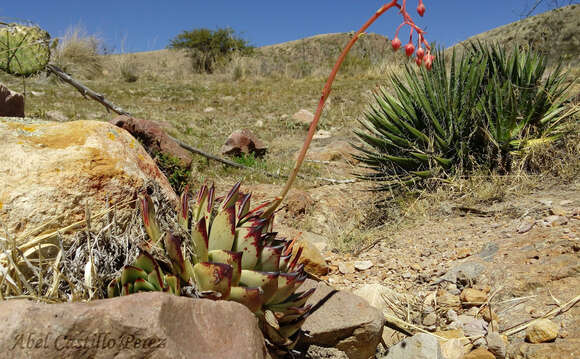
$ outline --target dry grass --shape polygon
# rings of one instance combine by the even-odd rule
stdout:
[[[94,79],[102,76],[103,65],[102,62],[101,50],[103,43],[102,39],[95,35],[88,35],[86,31],[80,26],[69,27],[63,37],[57,39],[56,46],[52,54],[51,62],[73,76],[83,79]]]

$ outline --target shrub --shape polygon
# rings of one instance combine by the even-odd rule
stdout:
[[[220,28],[216,30],[210,30],[205,28],[201,28],[190,31],[184,31],[170,41],[169,48],[187,50],[192,62],[193,70],[200,73],[204,72],[209,73],[213,73],[217,65],[223,62],[229,62],[229,56],[235,53],[248,54],[252,53],[254,47],[249,45],[248,41],[243,39],[235,34],[234,30],[230,28]]]
[[[432,71],[407,66],[403,76],[391,75],[390,80],[394,94],[390,94],[384,89],[375,94],[375,102],[365,114],[365,119],[361,121],[364,128],[354,131],[365,145],[356,147],[361,151],[357,157],[367,169],[360,177],[378,182],[377,190],[385,190],[405,185],[424,185],[426,179],[471,171],[483,167],[508,171],[511,165],[511,156],[526,147],[530,142],[551,141],[556,138],[559,125],[570,113],[565,113],[568,85],[564,84],[565,76],[560,66],[546,76],[546,62],[543,56],[530,51],[520,51],[515,49],[508,54],[496,45],[486,45],[478,43],[468,48],[458,61],[454,51],[449,67],[442,52],[436,57]]]

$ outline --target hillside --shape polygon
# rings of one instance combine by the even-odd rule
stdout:
[[[560,56],[567,63],[578,63],[578,57],[580,54],[580,5],[570,5],[565,7],[560,8],[505,25],[474,36],[458,44],[460,46],[468,42],[478,40],[496,42],[508,47],[519,46],[530,46],[546,54],[551,61],[556,61]]]

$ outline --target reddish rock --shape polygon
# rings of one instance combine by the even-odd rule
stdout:
[[[222,154],[232,156],[239,156],[243,154],[252,154],[256,157],[263,157],[267,151],[267,148],[264,143],[260,140],[248,129],[241,129],[233,132],[228,138],[222,148]]]
[[[109,122],[126,130],[139,140],[150,154],[161,153],[170,156],[179,160],[181,166],[188,169],[192,161],[192,155],[167,135],[160,124],[154,121],[141,119],[125,116],[119,116]]]
[[[216,301],[186,298],[157,292],[135,294],[129,296],[83,303],[41,304],[26,300],[8,300],[0,302],[0,351],[5,358],[170,358],[224,358],[257,359],[266,357],[263,337],[254,315],[242,305],[231,301]]]
[[[2,84],[0,84],[0,117],[24,117],[24,98],[22,94],[14,92],[9,89]]]

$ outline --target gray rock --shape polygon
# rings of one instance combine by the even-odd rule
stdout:
[[[489,332],[486,338],[487,346],[488,350],[493,354],[494,354],[497,359],[504,359],[506,355],[507,349],[506,344],[499,333],[495,332]]]
[[[381,359],[443,359],[442,353],[438,342],[437,338],[431,335],[423,333],[420,333],[406,339],[394,346],[390,348],[388,354]]]
[[[234,302],[193,299],[156,292],[135,294],[128,296],[84,303],[40,304],[25,300],[9,300],[0,302],[0,320],[3,324],[0,330],[0,349],[3,357],[20,358],[153,358],[238,358],[257,359],[266,357],[264,339],[253,314],[242,305]]]
[[[476,283],[478,278],[485,269],[484,265],[476,262],[468,262],[462,263],[454,267],[439,279],[454,283]]]
[[[478,256],[483,259],[487,261],[491,261],[499,249],[499,246],[495,243],[493,242],[489,242],[485,244],[483,248],[477,255]]]
[[[356,261],[354,264],[355,268],[360,271],[364,271],[369,269],[373,266],[373,262],[369,261],[370,260],[366,260],[364,261]]]
[[[383,332],[384,318],[380,310],[369,305],[363,298],[348,292],[336,290],[322,282],[307,280],[300,289],[306,290],[313,287],[317,289],[306,303],[315,306],[320,302],[321,306],[311,315],[307,318],[301,329],[309,333],[303,337],[302,344],[336,348],[346,353],[350,359],[367,359],[375,354]]]

